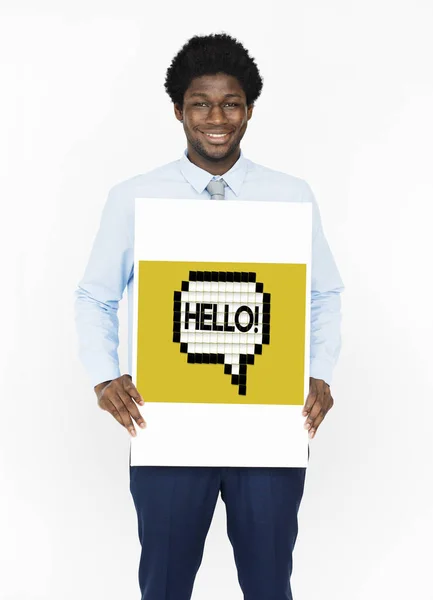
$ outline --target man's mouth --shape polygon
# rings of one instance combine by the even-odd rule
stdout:
[[[224,143],[230,136],[232,132],[219,133],[213,132],[199,132],[201,133],[210,141],[214,143]]]

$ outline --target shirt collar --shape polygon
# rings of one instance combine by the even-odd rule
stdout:
[[[184,177],[198,193],[202,193],[210,182],[214,177],[219,178],[218,176],[214,176],[190,161],[187,155],[187,149],[185,149],[180,160],[180,169]],[[235,195],[238,196],[247,171],[247,161],[241,149],[240,154],[238,159],[231,169],[222,175],[222,176]]]

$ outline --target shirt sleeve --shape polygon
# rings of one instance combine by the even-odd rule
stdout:
[[[311,280],[311,319],[310,342],[310,377],[322,379],[331,386],[333,370],[339,357],[341,346],[341,294],[345,288],[322,227],[319,207],[310,186],[305,182],[305,199],[312,202],[312,257]]]
[[[78,337],[78,349],[79,357],[87,372],[94,387],[101,382],[115,379],[120,376],[118,353],[119,337],[118,305],[123,296],[124,290],[133,272],[133,242],[128,212],[125,208],[125,199],[117,185],[110,190],[103,209],[99,227],[84,274],[74,293],[75,324]]]

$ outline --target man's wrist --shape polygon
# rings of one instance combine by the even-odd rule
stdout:
[[[102,382],[94,386],[94,390],[97,395],[98,395],[101,390],[113,380],[107,380],[109,381]]]

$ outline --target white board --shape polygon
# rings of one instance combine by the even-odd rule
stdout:
[[[139,264],[172,263],[253,263],[291,265],[305,265],[305,318],[302,323],[303,338],[303,402],[308,395],[309,383],[312,207],[310,203],[268,202],[239,200],[207,202],[196,200],[136,198],[135,204],[134,278],[132,378],[137,386],[137,360],[140,275]],[[207,403],[204,395],[202,402],[173,401],[159,397],[157,402],[147,398],[139,387],[146,404],[139,409],[148,425],[143,431],[137,427],[137,436],[131,439],[130,465],[208,466],[305,467],[308,461],[308,433],[304,428],[305,418],[302,414],[302,405],[284,404],[222,402]],[[201,364],[187,365],[202,376],[209,367]],[[221,367],[221,379],[231,390],[229,378]],[[263,355],[269,350],[263,345]],[[261,357],[257,357],[256,365],[260,364]],[[186,356],[179,356],[186,363]]]

